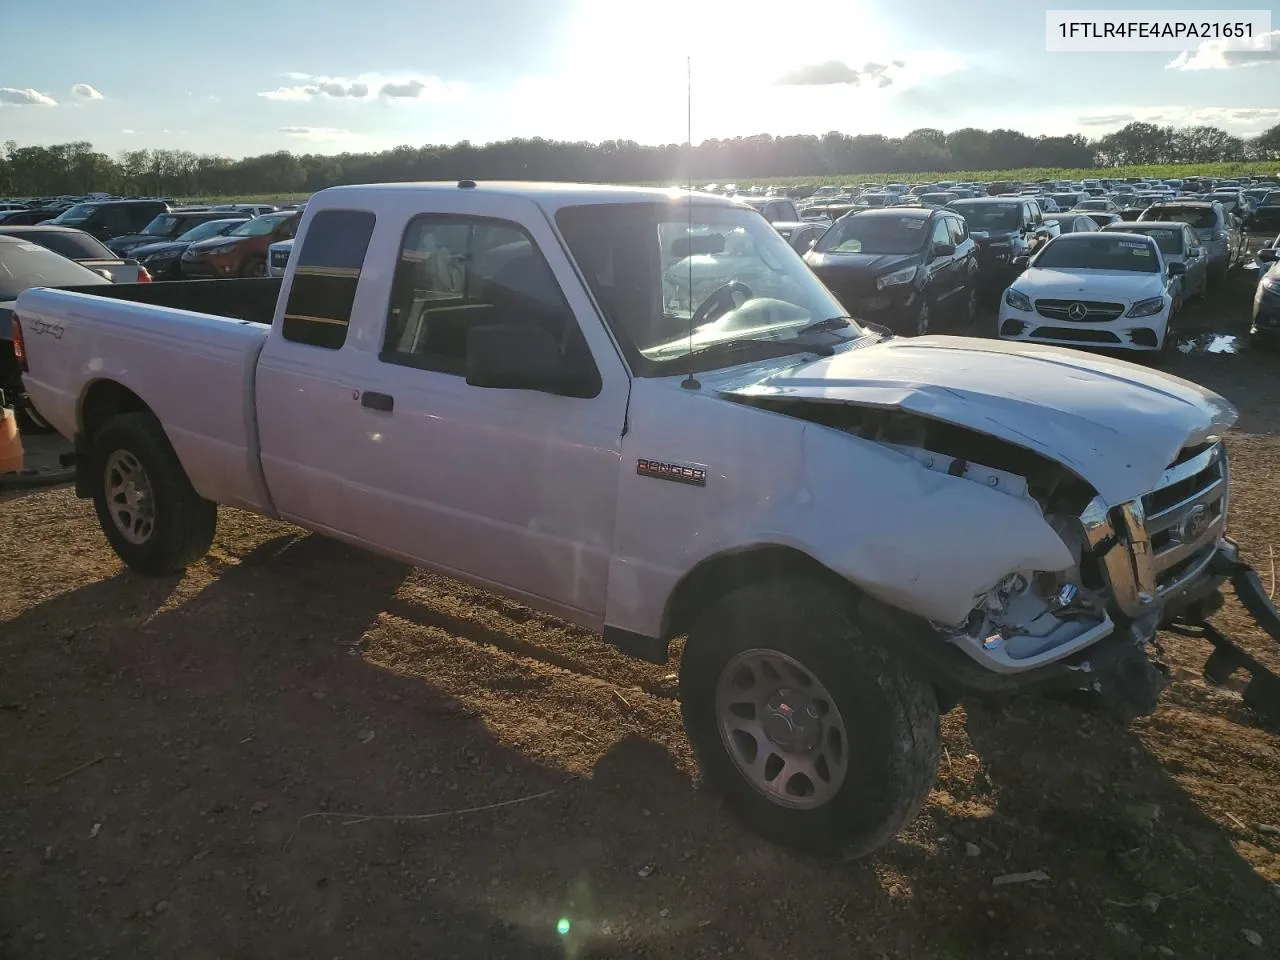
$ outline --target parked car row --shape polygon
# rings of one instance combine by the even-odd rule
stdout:
[[[948,325],[973,321],[979,302],[995,303],[998,315],[996,334],[1003,339],[1159,352],[1171,342],[1169,331],[1187,300],[1203,297],[1213,284],[1246,260],[1247,242],[1239,220],[1229,215],[1218,200],[1161,199],[1122,220],[1122,212],[1106,201],[1064,213],[1047,214],[1038,196],[1014,194],[952,199],[939,206],[930,203],[854,206],[837,218],[808,221],[818,238],[796,247],[852,317],[910,335],[923,335]],[[761,210],[775,199],[746,198],[746,204]],[[727,260],[716,276],[729,275]]]

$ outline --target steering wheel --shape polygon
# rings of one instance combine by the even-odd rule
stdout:
[[[734,294],[741,294],[744,302],[753,298],[754,294],[750,287],[739,281],[731,281],[714,290],[696,309],[690,319],[690,326],[696,327],[708,321],[712,316],[713,308],[720,307],[715,313],[717,317],[721,314],[737,308],[738,304],[734,300]]]

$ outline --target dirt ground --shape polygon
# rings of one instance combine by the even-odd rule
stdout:
[[[657,667],[628,660],[578,629],[458,583],[377,559],[282,524],[224,509],[213,554],[179,578],[155,582],[121,571],[87,505],[64,487],[8,495],[0,509],[0,958],[544,958],[843,957],[869,958],[1130,957],[1260,958],[1280,956],[1280,735],[1244,708],[1237,690],[1210,687],[1198,675],[1208,649],[1198,641],[1165,637],[1175,680],[1157,713],[1128,727],[1053,701],[958,706],[945,719],[946,748],[932,801],[905,835],[871,859],[854,863],[807,860],[755,839],[699,788],[675,702],[675,662]],[[1247,272],[1185,318],[1185,340],[1170,369],[1227,394],[1243,414],[1232,439],[1232,531],[1269,581],[1273,546],[1280,545],[1280,356],[1241,349],[1255,274]],[[1218,622],[1280,668],[1280,649],[1251,627],[1233,602]],[[996,877],[1036,871],[1043,878],[997,885]]]

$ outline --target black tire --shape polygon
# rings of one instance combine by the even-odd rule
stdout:
[[[88,470],[97,515],[106,538],[119,558],[134,571],[152,576],[162,576],[181,571],[208,551],[216,530],[216,504],[197,495],[159,423],[151,413],[140,412],[115,415],[107,420],[92,438]],[[139,543],[129,539],[113,517],[113,505],[108,502],[108,462],[123,456],[131,457],[142,470],[144,479],[149,487],[152,519]]]
[[[941,740],[938,704],[933,688],[882,648],[866,641],[859,632],[852,603],[811,580],[792,579],[742,587],[729,593],[705,610],[689,633],[681,664],[680,697],[685,727],[706,781],[745,822],[766,838],[806,852],[863,856],[886,844],[915,818],[935,781]],[[740,770],[721,734],[716,692],[723,672],[742,653],[760,648],[795,659],[828,694],[848,735],[846,769],[832,796],[820,806],[798,809],[771,799]]]
[[[239,275],[244,278],[266,277],[267,273],[267,264],[265,258],[256,257],[248,260],[243,264]]]
[[[915,312],[911,322],[910,336],[926,336],[930,334],[932,322],[932,311],[926,298],[922,297],[919,307]]]

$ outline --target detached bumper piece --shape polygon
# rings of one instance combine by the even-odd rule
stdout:
[[[1243,703],[1271,722],[1280,723],[1280,677],[1201,617],[1189,613],[1166,628],[1179,635],[1204,639],[1215,647],[1202,669],[1207,680],[1220,685],[1240,670],[1248,671],[1250,679],[1243,693]],[[1246,563],[1219,553],[1214,562],[1214,572],[1229,578],[1237,597],[1258,625],[1276,642],[1280,644],[1280,613],[1265,591],[1255,570]]]

